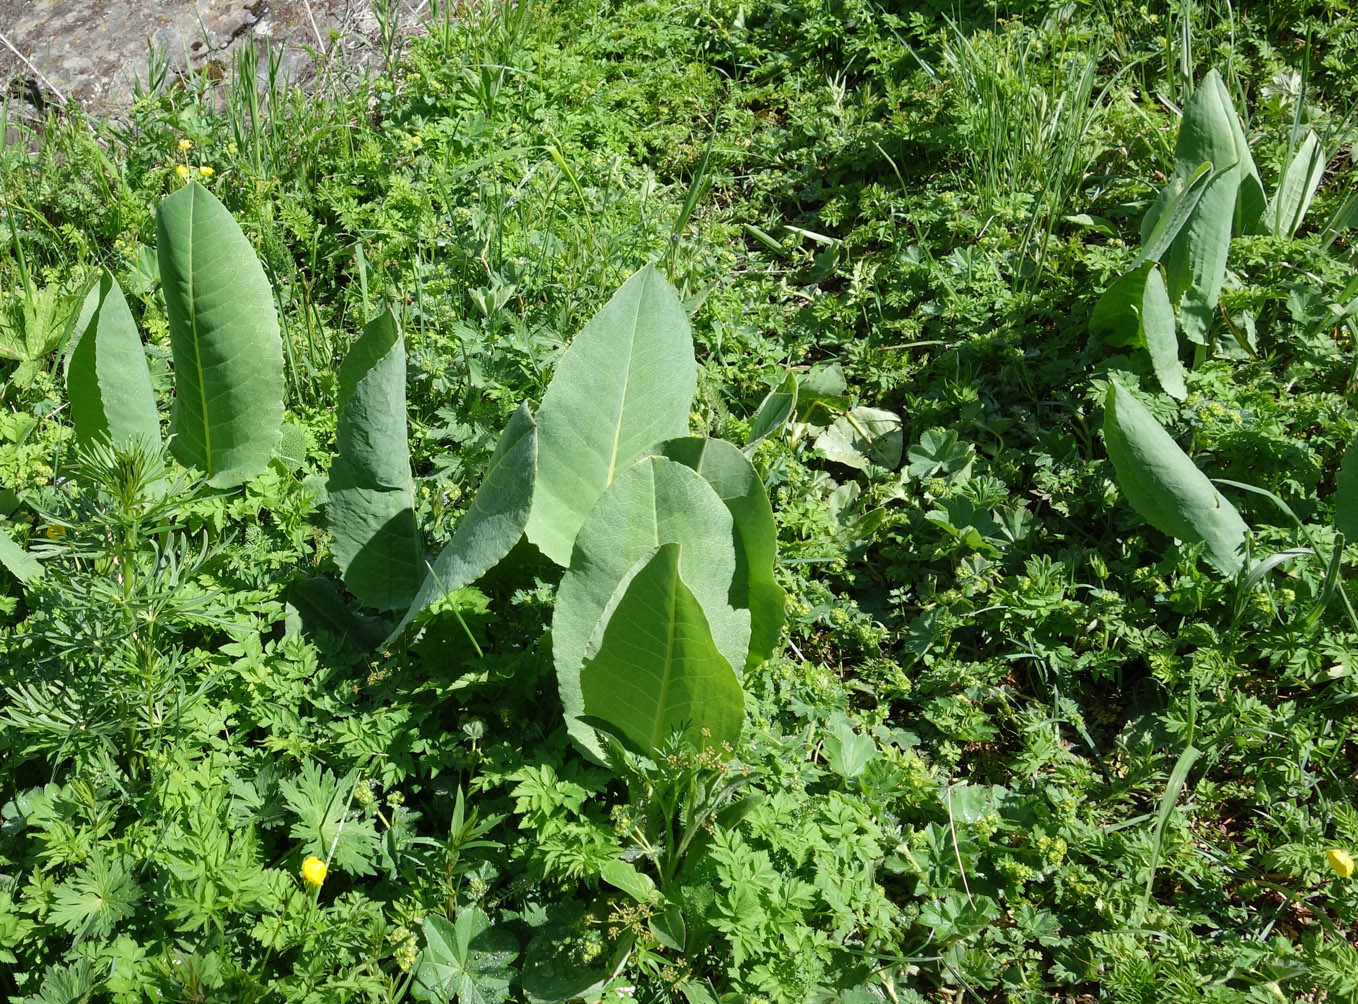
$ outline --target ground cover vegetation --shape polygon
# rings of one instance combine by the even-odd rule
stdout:
[[[354,81],[336,65],[312,91],[151,80],[123,122],[13,118],[0,161],[0,690],[0,995],[12,1001],[717,1001],[1358,1001],[1358,674],[1353,545],[1358,529],[1353,161],[1358,25],[1341,4],[1020,3],[980,9],[838,0],[562,2],[432,10],[426,36],[382,39],[387,72]]]

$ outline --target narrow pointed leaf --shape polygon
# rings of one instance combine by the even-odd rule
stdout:
[[[1169,295],[1173,304],[1177,306],[1179,323],[1187,339],[1196,344],[1205,344],[1216,310],[1225,275],[1232,232],[1232,216],[1239,179],[1233,170],[1218,176],[1209,182],[1192,216],[1173,244],[1166,262]]]
[[[1187,396],[1184,371],[1179,355],[1179,347],[1175,329],[1175,318],[1163,278],[1158,266],[1153,266],[1147,275],[1142,300],[1140,315],[1142,332],[1157,378],[1165,392],[1177,400],[1184,400]]]
[[[796,407],[798,391],[798,383],[795,373],[788,372],[778,386],[769,392],[761,403],[752,420],[746,449],[753,447],[764,439],[777,434],[789,421]]]
[[[183,464],[204,470],[213,486],[227,487],[244,482],[266,469],[283,421],[283,350],[272,292],[252,246],[224,206],[204,188],[193,183],[163,200],[157,210],[158,254],[175,368],[175,402],[171,424],[173,453]]]
[[[1315,131],[1309,131],[1285,169],[1269,213],[1274,236],[1292,238],[1301,225],[1323,177],[1327,159]]]
[[[84,444],[104,439],[121,448],[136,442],[155,448],[160,444],[160,429],[154,393],[143,346],[133,317],[118,283],[107,270],[101,270],[90,286],[74,319],[65,365],[65,373],[70,411],[77,439]]]
[[[660,444],[656,452],[695,471],[705,479],[728,509],[733,521],[733,539],[736,561],[731,600],[733,606],[750,611],[750,636],[748,656],[743,669],[748,671],[770,658],[777,649],[784,620],[785,594],[773,577],[777,556],[777,532],[766,490],[755,469],[742,451],[725,441],[699,437],[683,437]]]
[[[547,556],[562,566],[568,563],[576,534],[603,491],[653,443],[687,433],[689,411],[696,386],[696,366],[687,316],[672,288],[654,267],[648,266],[632,276],[593,319],[586,324],[562,358],[537,413],[539,452],[535,496],[526,531],[529,539]]]
[[[450,541],[426,571],[421,587],[392,637],[398,635],[416,615],[442,596],[473,583],[498,563],[522,537],[532,503],[538,444],[537,427],[526,403],[514,413],[502,434],[477,494]]]
[[[1105,402],[1104,431],[1108,452],[1116,472],[1118,485],[1130,505],[1156,529],[1185,541],[1206,543],[1209,561],[1224,574],[1233,575],[1241,569],[1247,528],[1239,514],[1143,406],[1127,390],[1111,382]]]
[[[681,543],[679,563],[684,580],[701,603],[717,646],[732,667],[745,665],[750,639],[750,612],[734,608],[730,600],[736,567],[732,516],[711,486],[699,474],[674,461],[652,456],[635,463],[603,493],[576,539],[570,565],[558,588],[552,627],[553,658],[569,733],[592,755],[603,756],[595,732],[579,720],[584,713],[579,678],[589,641],[619,584],[636,562],[664,543]]]
[[[1213,164],[1208,160],[1184,177],[1173,176],[1162,190],[1143,221],[1143,244],[1133,265],[1134,269],[1146,260],[1160,262],[1196,208],[1213,174]]]
[[[370,322],[348,353],[339,371],[340,399],[336,454],[327,484],[326,523],[332,535],[334,556],[349,589],[365,604],[385,611],[407,607],[424,577],[422,548],[416,523],[407,442],[404,346],[394,318],[388,310]]]
[[[701,604],[681,579],[679,570],[680,544],[667,542],[638,561],[622,580],[606,608],[587,650],[581,681],[585,713],[611,723],[651,756],[673,732],[682,732],[698,746],[716,746],[737,740],[743,720],[743,695],[734,671],[715,645]]]

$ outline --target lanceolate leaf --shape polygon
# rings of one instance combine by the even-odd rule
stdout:
[[[1187,394],[1175,328],[1175,319],[1159,266],[1153,261],[1147,260],[1115,281],[1097,303],[1090,321],[1091,331],[1102,336],[1108,344],[1123,346],[1145,345],[1160,383],[1167,393],[1181,401]]]
[[[1123,495],[1137,512],[1159,530],[1182,540],[1205,543],[1210,561],[1225,574],[1234,574],[1242,568],[1247,527],[1237,512],[1143,406],[1125,388],[1111,382],[1106,399],[1104,429],[1107,448]]]
[[[415,515],[407,442],[405,382],[406,359],[402,340],[391,312],[385,311],[367,326],[350,350],[339,370],[340,400],[336,455],[327,485],[326,522],[332,534],[334,555],[349,589],[366,605],[385,610],[407,607],[424,577],[423,555]]]
[[[1175,329],[1175,319],[1165,284],[1158,266],[1153,266],[1147,275],[1142,300],[1140,315],[1143,335],[1157,378],[1165,392],[1177,400],[1184,400],[1187,396],[1183,366],[1179,357],[1179,347]]]
[[[393,634],[393,639],[420,612],[440,597],[474,582],[499,562],[522,537],[532,502],[538,443],[537,427],[526,403],[512,416],[501,437],[476,496],[449,543],[432,563],[409,610]]]
[[[159,446],[160,432],[156,403],[144,350],[133,317],[118,283],[107,270],[101,270],[90,286],[74,320],[65,367],[65,374],[71,415],[77,439],[83,443],[106,439],[116,446],[125,447],[137,441],[154,448]]]
[[[561,360],[537,414],[540,441],[535,495],[526,533],[545,555],[562,566],[568,563],[574,538],[602,492],[652,444],[687,433],[689,409],[696,386],[696,366],[687,316],[675,293],[659,272],[649,265],[632,276],[580,332]]]
[[[163,200],[157,210],[158,254],[174,361],[176,397],[171,424],[173,453],[182,463],[205,470],[212,486],[227,487],[244,482],[266,469],[281,427],[283,412],[283,371],[282,348],[272,291],[252,247],[225,207],[205,189],[193,183]]]
[[[703,607],[717,647],[732,666],[744,666],[750,639],[750,613],[733,607],[731,597],[736,566],[732,517],[712,487],[698,474],[679,463],[655,456],[640,460],[620,476],[601,497],[576,539],[570,565],[558,588],[552,628],[553,657],[566,719],[572,736],[595,757],[602,754],[594,731],[578,720],[583,713],[580,672],[591,637],[615,591],[634,564],[663,543],[681,543],[679,562],[682,577]]]
[[[1213,173],[1212,162],[1204,162],[1186,177],[1174,176],[1160,192],[1155,203],[1147,213],[1143,223],[1143,244],[1133,268],[1148,260],[1156,262],[1161,261],[1184,225],[1191,216],[1202,196]]]
[[[679,570],[680,544],[665,543],[638,561],[618,586],[591,638],[581,676],[584,712],[616,727],[643,751],[652,756],[673,732],[682,732],[698,746],[715,746],[737,740],[743,720],[743,695],[734,671],[715,645],[701,604],[681,579]]]
[[[1324,174],[1326,158],[1318,138],[1313,131],[1309,131],[1286,167],[1273,201],[1269,208],[1269,216],[1274,236],[1292,238],[1303,221]]]
[[[741,450],[724,441],[699,437],[681,437],[659,445],[657,452],[694,470],[706,480],[726,506],[732,517],[736,566],[730,598],[733,606],[750,611],[750,639],[747,660],[743,669],[749,670],[771,657],[777,648],[784,619],[785,594],[774,578],[777,544],[777,532],[766,490],[756,471]]]
[[[788,372],[778,386],[767,394],[751,421],[751,426],[746,449],[751,449],[764,439],[778,433],[787,423],[792,416],[797,403],[798,383],[795,373]]]
[[[1191,179],[1201,174],[1203,163],[1210,163],[1213,170],[1195,207],[1178,233],[1165,261],[1170,299],[1179,309],[1179,321],[1186,338],[1198,344],[1205,343],[1225,275],[1231,235],[1260,230],[1266,210],[1264,191],[1235,109],[1219,73],[1210,70],[1185,106],[1176,145],[1174,169],[1168,189],[1187,188]],[[1143,222],[1143,241],[1148,244],[1169,205],[1158,202]]]

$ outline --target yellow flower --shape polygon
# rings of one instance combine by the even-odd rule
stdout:
[[[44,530],[44,534],[50,541],[59,541],[64,540],[68,532],[67,527],[55,524],[47,526]]]
[[[301,874],[306,882],[317,887],[321,886],[327,876],[327,867],[324,861],[315,856],[310,856],[302,863]]]
[[[190,171],[187,165],[183,164],[178,164],[175,168],[176,175],[183,181],[188,182],[190,175]]]
[[[187,152],[191,150],[194,145],[192,141],[186,138],[181,138],[178,143],[178,149],[182,152]]]
[[[1355,872],[1355,861],[1352,855],[1346,849],[1328,849],[1326,855],[1329,865],[1340,878],[1349,879]]]
[[[215,173],[213,168],[208,165],[200,165],[197,169],[198,173],[205,178],[210,178]]]

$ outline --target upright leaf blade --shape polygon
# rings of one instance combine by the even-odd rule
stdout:
[[[204,469],[212,486],[227,487],[244,482],[266,469],[281,427],[283,412],[283,373],[282,346],[272,292],[253,248],[224,206],[204,188],[193,183],[163,200],[157,209],[158,253],[175,367],[176,398],[171,422],[173,454],[184,464]]]
[[[736,567],[732,517],[712,487],[702,477],[682,464],[655,456],[642,459],[617,478],[599,500],[576,539],[570,565],[558,588],[552,627],[552,647],[559,688],[570,733],[590,754],[602,756],[595,732],[579,720],[584,712],[579,676],[593,632],[619,584],[636,562],[664,543],[681,543],[680,572],[704,610],[717,647],[732,666],[744,666],[750,639],[750,612],[734,608],[730,600]]]
[[[1158,266],[1153,266],[1147,275],[1143,292],[1140,315],[1143,336],[1158,380],[1166,393],[1177,400],[1184,400],[1187,396],[1184,371],[1179,355],[1179,346],[1175,331],[1175,319],[1165,284]]]
[[[45,570],[42,564],[34,555],[20,547],[7,532],[0,530],[0,562],[20,583],[25,585],[42,576]]]
[[[423,555],[415,514],[407,442],[404,346],[394,318],[389,309],[370,322],[350,350],[339,370],[340,408],[337,432],[337,452],[327,484],[326,523],[332,534],[334,555],[349,589],[365,604],[383,610],[407,607],[423,579]]]
[[[133,317],[119,285],[110,272],[102,269],[92,282],[73,321],[71,337],[65,363],[65,374],[70,410],[77,439],[83,444],[106,439],[119,448],[138,442],[155,448],[160,443],[160,430],[155,398],[145,354]]]
[[[538,411],[539,453],[535,495],[526,530],[528,538],[558,565],[567,565],[576,534],[603,491],[653,443],[687,433],[689,409],[696,386],[696,366],[687,316],[672,288],[654,267],[647,266],[629,278],[599,313],[580,331],[560,362]]]
[[[432,563],[408,611],[391,636],[397,636],[415,616],[443,595],[473,583],[498,563],[522,537],[531,507],[538,451],[538,431],[531,412],[525,403],[514,413],[502,434],[477,494],[450,541]]]
[[[736,742],[743,720],[743,694],[733,669],[716,647],[700,602],[683,582],[679,570],[680,545],[670,541],[639,560],[627,573],[611,598],[589,643],[581,676],[584,714],[611,723],[647,754],[652,756],[673,732],[682,732],[700,747]]]
[[[1118,485],[1133,508],[1158,530],[1188,542],[1205,542],[1211,563],[1225,574],[1232,575],[1241,570],[1247,527],[1231,503],[1223,497],[1153,417],[1126,389],[1112,382],[1106,396],[1104,429],[1107,449],[1116,472]]]
[[[766,490],[755,469],[741,450],[724,441],[700,437],[681,437],[658,445],[656,452],[697,472],[707,481],[727,508],[732,518],[736,566],[730,598],[733,606],[751,612],[749,650],[744,669],[748,671],[772,656],[777,648],[784,620],[785,594],[773,577],[777,556],[777,532]]]
[[[766,395],[752,419],[746,449],[751,449],[764,439],[776,434],[785,426],[792,416],[797,403],[798,389],[798,382],[795,374],[789,371],[779,385]]]
[[[1303,221],[1324,174],[1326,158],[1316,133],[1309,131],[1287,165],[1270,208],[1269,216],[1274,236],[1292,238]]]

